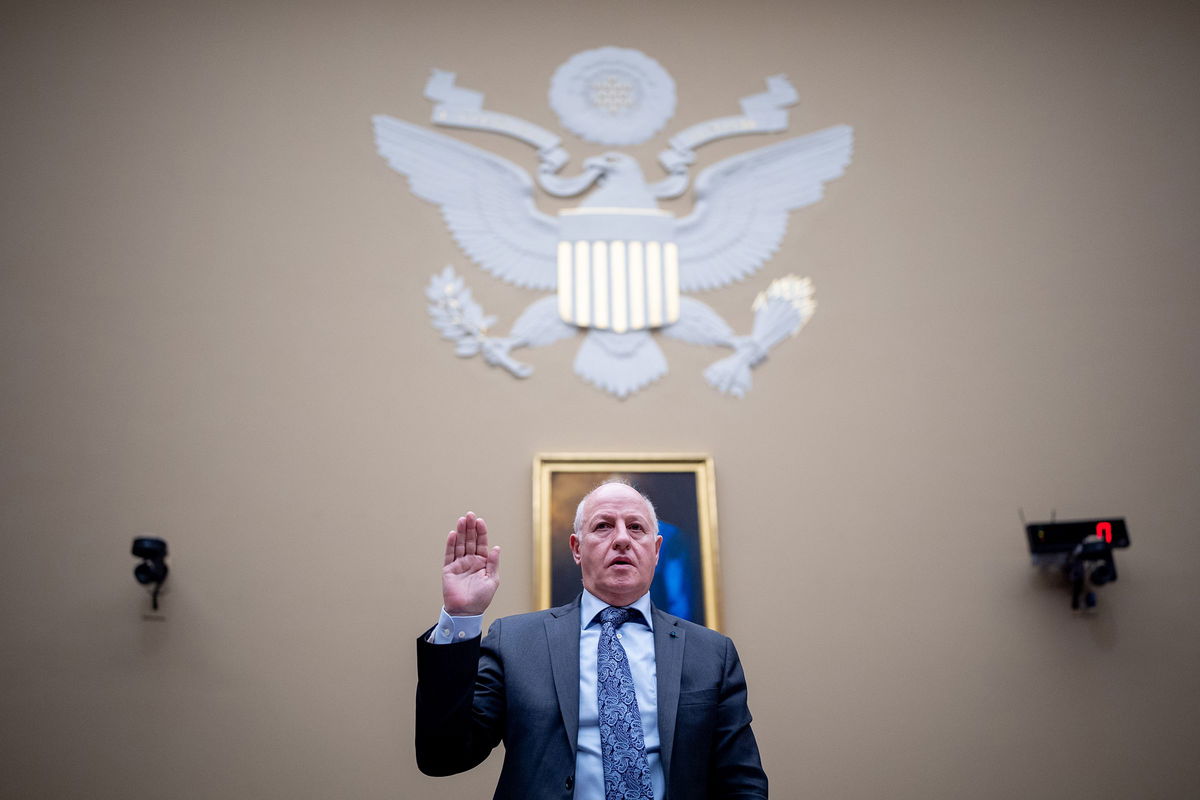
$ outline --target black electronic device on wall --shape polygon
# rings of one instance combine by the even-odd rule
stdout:
[[[1032,559],[1035,566],[1060,568],[1072,588],[1072,609],[1079,610],[1081,603],[1090,609],[1096,605],[1095,591],[1087,590],[1087,585],[1098,587],[1116,580],[1118,575],[1113,552],[1114,548],[1125,548],[1131,545],[1125,518],[1114,517],[1099,519],[1026,523],[1025,530]]]
[[[1088,537],[1093,535],[1113,548],[1126,548],[1130,544],[1126,521],[1122,518],[1107,518],[1103,519],[1041,522],[1025,525],[1030,551],[1035,564],[1053,565],[1062,561],[1062,554],[1068,554]]]
[[[167,545],[164,539],[143,536],[134,539],[131,550],[132,555],[143,560],[134,569],[134,576],[139,584],[151,586],[152,609],[158,611],[158,597],[169,573],[169,568],[165,561],[167,554]]]

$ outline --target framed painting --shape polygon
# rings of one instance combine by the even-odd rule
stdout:
[[[533,464],[533,490],[535,605],[540,609],[569,603],[582,589],[579,567],[574,563],[569,546],[577,505],[587,493],[600,484],[613,479],[626,481],[652,500],[663,539],[650,597],[659,609],[719,631],[717,519],[713,460],[706,455],[646,454],[538,454]]]

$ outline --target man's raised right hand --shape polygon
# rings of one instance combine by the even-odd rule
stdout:
[[[448,534],[442,571],[443,606],[450,616],[467,616],[483,614],[493,598],[499,585],[500,546],[489,549],[486,522],[469,511],[466,516],[458,518],[457,527]]]

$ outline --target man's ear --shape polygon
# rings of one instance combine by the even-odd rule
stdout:
[[[580,541],[576,533],[572,533],[569,538],[569,543],[574,560],[574,561],[578,566],[581,562]]]
[[[663,543],[663,535],[657,535],[655,545],[655,550],[656,564],[660,553],[662,543]]]

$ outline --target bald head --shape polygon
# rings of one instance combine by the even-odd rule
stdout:
[[[586,506],[590,499],[599,492],[607,487],[616,486],[626,487],[638,495],[645,504],[651,525],[652,533],[658,534],[658,523],[655,509],[650,499],[644,494],[640,492],[627,481],[614,479],[602,483],[586,494],[581,500],[577,506],[573,524],[573,532],[578,535],[582,529]]]

